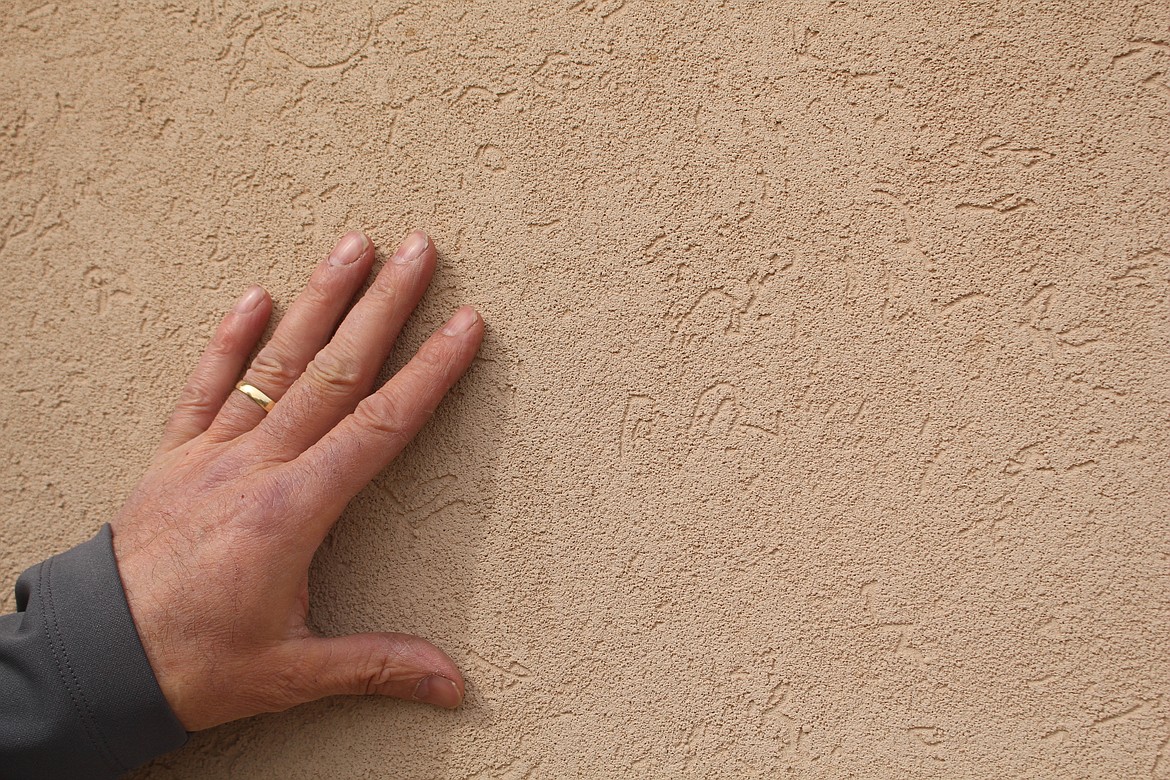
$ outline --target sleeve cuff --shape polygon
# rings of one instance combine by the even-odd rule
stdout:
[[[24,572],[17,584],[18,609],[37,621],[46,664],[55,674],[75,717],[66,732],[73,731],[72,744],[61,746],[83,764],[121,774],[184,744],[188,735],[166,701],[147,658],[132,617],[115,560],[110,526],[106,523],[95,537]]]

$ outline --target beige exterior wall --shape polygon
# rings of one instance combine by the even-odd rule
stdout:
[[[315,562],[313,624],[323,632],[393,629],[421,633],[447,648],[467,674],[469,701],[454,714],[387,700],[336,699],[202,733],[137,778],[552,778],[583,777],[1170,778],[1170,167],[1170,7],[1164,2],[645,2],[638,0],[326,3],[7,1],[0,13],[1,488],[0,607],[12,609],[11,584],[21,569],[88,536],[115,510],[146,464],[172,401],[219,316],[248,283],[260,282],[286,304],[339,233],[360,226],[386,247],[415,225],[432,231],[441,267],[393,366],[459,302],[475,303],[489,322],[483,355],[415,445],[350,507]]]

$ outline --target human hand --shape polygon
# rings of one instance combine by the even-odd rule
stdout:
[[[375,250],[363,233],[347,233],[316,270],[244,377],[278,403],[268,412],[234,386],[271,313],[272,303],[264,289],[253,286],[224,318],[182,392],[152,463],[111,525],[116,558],[134,620],[159,685],[179,720],[189,732],[337,694],[379,694],[456,707],[463,698],[463,679],[452,660],[426,640],[405,634],[373,633],[337,638],[318,637],[308,629],[308,569],[313,555],[350,499],[397,455],[424,424],[447,391],[469,367],[483,338],[483,322],[473,308],[461,307],[379,391],[369,394],[401,328],[428,286],[435,264],[435,250],[422,231],[409,234],[338,328],[333,329],[371,269]]]

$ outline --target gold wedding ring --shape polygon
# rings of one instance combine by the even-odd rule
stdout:
[[[269,396],[259,389],[245,381],[241,381],[234,386],[241,392],[261,407],[267,413],[274,407],[275,403]]]

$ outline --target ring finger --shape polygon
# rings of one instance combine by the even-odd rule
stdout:
[[[244,381],[260,390],[274,401],[279,400],[303,372],[313,357],[328,341],[344,310],[369,273],[374,254],[372,244],[362,232],[354,231],[342,236],[327,258],[315,269],[306,287],[290,307],[268,342],[256,356],[244,377]],[[232,439],[253,428],[265,415],[265,409],[242,392],[233,391],[209,428],[207,436],[220,441]]]

